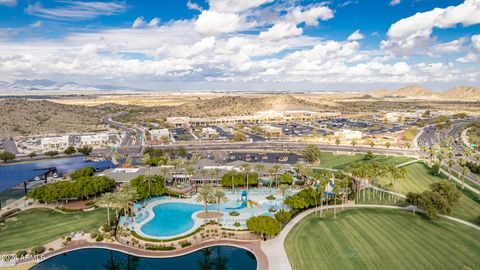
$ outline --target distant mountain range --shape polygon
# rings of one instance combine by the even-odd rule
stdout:
[[[11,90],[34,91],[63,91],[67,92],[74,91],[98,91],[107,90],[111,91],[116,90],[141,90],[133,88],[121,86],[111,85],[96,85],[82,84],[74,82],[68,82],[60,83],[55,81],[49,80],[39,79],[35,79],[29,80],[25,79],[23,80],[17,80],[11,83],[3,81],[0,81],[0,90]]]
[[[455,87],[445,92],[434,92],[421,86],[416,85],[412,85],[395,90],[379,90],[371,92],[370,95],[377,98],[398,98],[421,99],[432,99],[451,100],[480,101],[480,87],[463,86]]]

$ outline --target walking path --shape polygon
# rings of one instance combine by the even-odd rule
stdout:
[[[348,208],[379,208],[396,209],[412,211],[414,208],[416,212],[424,212],[418,208],[384,205],[353,205],[322,206],[310,209],[303,212],[298,215],[288,223],[276,237],[265,242],[261,242],[261,247],[268,258],[269,262],[269,270],[292,270],[284,245],[285,239],[294,226],[307,216],[318,211],[318,210],[323,209],[323,210],[343,207]],[[448,216],[442,215],[438,215],[450,220],[458,222],[478,230],[480,230],[480,227],[466,221]]]

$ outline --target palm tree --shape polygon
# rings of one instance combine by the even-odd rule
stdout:
[[[453,159],[449,159],[447,163],[448,167],[449,174],[448,179],[449,180],[451,179],[452,169],[452,168],[455,164],[455,161]]]
[[[372,139],[371,141],[370,139],[369,144],[371,147],[372,149],[375,145],[375,143]]]
[[[247,163],[243,163],[241,166],[245,172],[246,178],[246,187],[247,191],[249,190],[249,186],[248,184],[249,180],[249,176],[248,174],[250,170],[250,165]]]
[[[255,169],[259,176],[260,179],[260,177],[263,173],[263,172],[265,169],[265,165],[261,163],[256,163],[255,165]]]
[[[196,202],[203,202],[204,204],[204,211],[206,214],[207,217],[208,215],[208,202],[209,200],[212,196],[213,191],[213,187],[211,185],[207,184],[198,188],[197,193]]]
[[[164,179],[164,185],[165,189],[167,187],[166,183],[167,179],[167,175],[170,173],[171,167],[166,166],[162,166],[161,165],[160,170]]]
[[[387,141],[385,144],[385,145],[387,149],[387,157],[388,155],[388,151],[391,146],[391,143]]]
[[[337,136],[335,139],[335,143],[337,147],[338,147],[341,142],[339,137]]]
[[[102,195],[97,201],[96,203],[98,206],[107,208],[107,224],[109,225],[111,224],[110,219],[110,208],[114,206],[117,200],[116,196],[114,193],[110,192],[102,194]]]
[[[127,183],[123,185],[122,186],[116,194],[116,200],[120,206],[124,209],[125,216],[128,217],[132,206],[134,202],[138,199],[138,195],[136,191],[130,184]]]
[[[357,146],[357,142],[354,138],[354,140],[352,140],[351,144],[353,149],[354,147],[355,149],[356,144]]]
[[[213,191],[212,197],[216,199],[215,200],[217,204],[217,212],[219,212],[219,204],[222,202],[227,202],[228,200],[229,199],[225,196],[225,192],[221,189],[218,188]]]
[[[277,164],[274,164],[272,167],[273,171],[274,169],[275,177],[275,182],[278,189],[278,173],[281,168],[281,165]]]
[[[274,181],[274,177],[275,171],[273,168],[269,168],[268,171],[268,175],[269,173],[271,180],[270,178],[269,185],[270,195],[272,192],[272,182]]]
[[[460,170],[461,174],[462,182],[461,188],[464,189],[464,180],[465,176],[469,173],[469,168],[467,166],[463,165],[461,167],[461,172]]]
[[[156,176],[152,175],[145,175],[143,179],[143,183],[147,183],[148,187],[148,192],[149,190],[148,197],[152,196],[151,195],[151,183],[155,181],[156,180]]]
[[[278,195],[279,193],[282,197],[282,208],[284,211],[284,205],[285,197],[288,192],[289,188],[289,186],[284,184],[281,184],[278,188]]]

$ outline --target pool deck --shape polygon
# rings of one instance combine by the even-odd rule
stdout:
[[[136,256],[150,258],[171,258],[189,254],[204,248],[216,246],[229,246],[241,248],[249,251],[253,253],[257,260],[257,270],[269,270],[267,255],[262,251],[261,247],[260,240],[250,241],[241,241],[218,239],[213,240],[208,240],[195,245],[178,250],[168,251],[155,251],[140,249],[124,245],[114,242],[111,243],[107,242],[91,242],[84,240],[78,240],[72,241],[66,246],[45,255],[45,260],[60,254],[76,250],[90,248],[100,248],[113,250]],[[31,262],[21,262],[23,263],[16,266],[27,264],[31,264]]]

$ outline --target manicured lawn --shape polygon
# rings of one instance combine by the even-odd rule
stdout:
[[[341,169],[355,162],[365,162],[364,158],[365,154],[345,155],[338,155],[328,152],[322,152],[320,156],[320,166],[326,168]],[[373,160],[381,162],[387,162],[396,165],[412,160],[413,159],[409,157],[399,156],[389,156],[375,155]]]
[[[462,269],[466,264],[474,269],[480,265],[479,247],[480,231],[442,218],[430,220],[420,215],[400,210],[382,209],[349,209],[337,213],[337,218],[327,217],[322,218],[314,215],[309,216],[296,225],[286,238],[285,247],[293,269],[399,269]]]
[[[80,231],[84,231],[88,232],[93,231],[100,227],[106,220],[106,209],[98,209],[90,212],[62,213],[49,209],[32,209],[20,213],[15,216],[8,219],[0,224],[0,252],[13,251],[21,249],[25,249],[44,244],[73,232]]]
[[[405,194],[409,192],[422,192],[428,189],[432,183],[439,181],[448,181],[448,177],[443,175],[437,176],[431,174],[428,167],[422,163],[414,163],[404,167],[408,172],[407,177],[403,180],[397,180],[394,187],[395,191]],[[480,201],[478,196],[467,190],[463,190],[459,201],[454,204],[452,208],[452,213],[449,215],[459,218],[478,224],[480,224]],[[379,179],[379,184],[385,185],[392,180],[388,179]],[[456,186],[460,189],[459,185]]]

